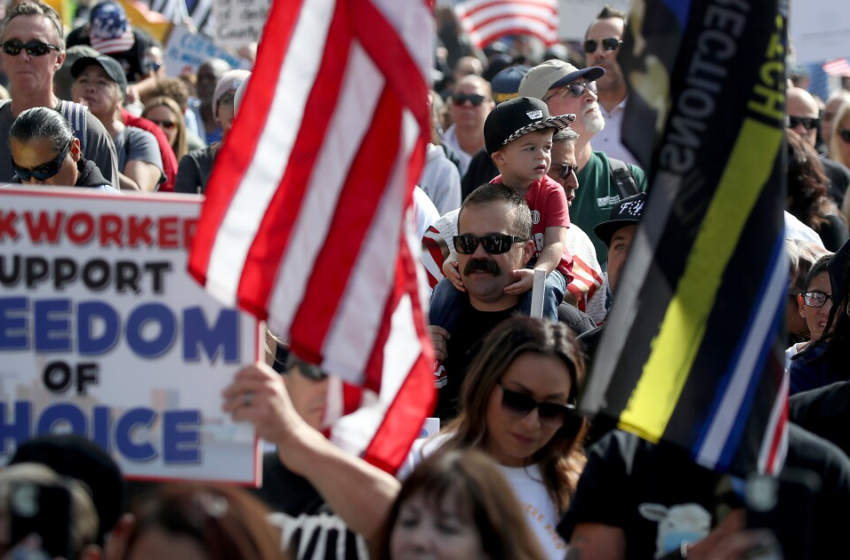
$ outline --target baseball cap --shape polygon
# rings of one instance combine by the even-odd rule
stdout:
[[[529,70],[529,66],[512,66],[502,70],[495,75],[491,81],[491,88],[494,101],[498,104],[516,98],[520,82]]]
[[[609,220],[598,224],[594,228],[594,234],[609,247],[612,238],[616,231],[626,226],[639,224],[647,198],[646,193],[640,193],[621,200],[615,204],[611,211]]]
[[[96,5],[92,10],[90,16],[90,29],[89,33],[91,46],[101,54],[113,54],[125,52],[133,47],[135,43],[135,38],[129,24],[123,8],[120,4],[112,1],[104,1]]]
[[[575,115],[567,114],[554,117],[550,117],[548,107],[541,100],[527,97],[517,97],[496,106],[488,115],[485,121],[484,128],[485,144],[488,154],[492,154],[508,143],[529,133],[546,128],[553,128],[557,130],[562,130],[568,127],[575,119]]]
[[[588,67],[580,70],[571,64],[557,59],[551,59],[529,70],[519,86],[518,95],[542,99],[548,90],[568,84],[583,76],[588,80],[595,81],[605,74],[604,68],[596,66]]]
[[[100,55],[95,57],[86,56],[79,59],[71,66],[71,73],[72,77],[76,78],[90,65],[95,64],[100,65],[111,80],[119,84],[122,94],[126,95],[127,81],[124,70],[119,62],[110,56],[104,55]]]

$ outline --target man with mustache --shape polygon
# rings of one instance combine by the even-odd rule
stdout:
[[[605,74],[597,80],[598,92],[598,100],[602,114],[606,124],[603,130],[597,135],[594,143],[596,149],[604,152],[610,157],[619,159],[627,163],[636,164],[635,158],[621,142],[621,125],[627,102],[627,87],[625,78],[617,59],[626,23],[626,13],[606,6],[588,28],[583,46],[587,64],[604,68]]]
[[[578,170],[576,176],[581,188],[576,190],[570,209],[571,223],[587,232],[592,231],[597,224],[608,220],[612,208],[622,199],[621,190],[634,191],[629,193],[646,192],[646,179],[642,170],[634,165],[619,162],[622,166],[618,172],[616,161],[601,151],[594,151],[590,142],[606,125],[598,104],[597,81],[607,73],[603,68],[594,66],[579,70],[570,64],[553,58],[531,69],[522,80],[519,90],[519,96],[539,98],[547,104],[550,114],[557,115],[571,113],[577,116],[571,126],[580,136],[575,147],[576,162]],[[606,262],[607,248],[604,242],[596,236],[591,236],[599,262]]]
[[[459,271],[466,291],[459,294],[459,307],[447,311],[456,315],[456,319],[450,322],[432,321],[433,323],[454,324],[450,331],[435,325],[429,326],[438,361],[443,362],[436,372],[439,395],[436,415],[444,421],[457,415],[457,400],[467,367],[477,352],[481,340],[492,328],[518,311],[520,296],[504,292],[504,288],[517,280],[512,271],[524,269],[535,250],[532,238],[532,216],[524,198],[509,188],[499,184],[486,184],[473,191],[462,204],[458,217],[458,234],[453,241],[458,254]]]

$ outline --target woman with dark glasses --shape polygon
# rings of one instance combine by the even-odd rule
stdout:
[[[575,404],[579,386],[583,382],[585,371],[583,354],[571,331],[565,325],[523,317],[515,317],[501,323],[484,339],[482,349],[470,366],[463,386],[459,416],[445,427],[440,436],[422,443],[417,442],[401,472],[402,476],[426,456],[438,451],[473,448],[483,451],[496,461],[521,502],[528,522],[548,558],[564,557],[566,545],[552,529],[568,506],[584,464],[582,445],[586,430],[586,421],[576,413]]]
[[[54,110],[43,107],[37,107],[22,112],[11,125],[9,143],[13,168],[18,180],[24,185],[41,185],[86,187],[101,192],[118,193],[100,171],[95,163],[84,158],[79,141],[74,135],[70,125],[61,114]]]
[[[842,164],[846,167],[850,168],[850,99],[844,98],[836,108],[831,120],[832,125],[831,134],[829,138],[829,152],[830,158]]]

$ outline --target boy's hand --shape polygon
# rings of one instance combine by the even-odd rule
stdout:
[[[446,278],[450,280],[454,287],[459,291],[464,292],[466,291],[462,281],[458,270],[459,266],[459,262],[456,260],[450,257],[443,262],[442,269]]]
[[[517,280],[503,289],[504,293],[512,295],[521,295],[532,289],[533,285],[534,271],[530,269],[523,268],[523,269],[514,270],[513,273]]]

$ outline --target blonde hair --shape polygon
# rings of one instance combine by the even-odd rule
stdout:
[[[177,102],[165,96],[159,96],[146,101],[143,116],[146,117],[151,109],[162,106],[167,108],[172,114],[177,128],[177,134],[174,142],[172,145],[178,163],[188,151],[187,144],[187,133],[183,114]]]
[[[842,164],[846,167],[850,168],[850,160],[845,160],[842,154],[841,145],[842,141],[839,137],[839,128],[840,122],[850,114],[850,95],[848,98],[844,98],[836,110],[831,125],[829,137],[829,152],[830,158]]]

